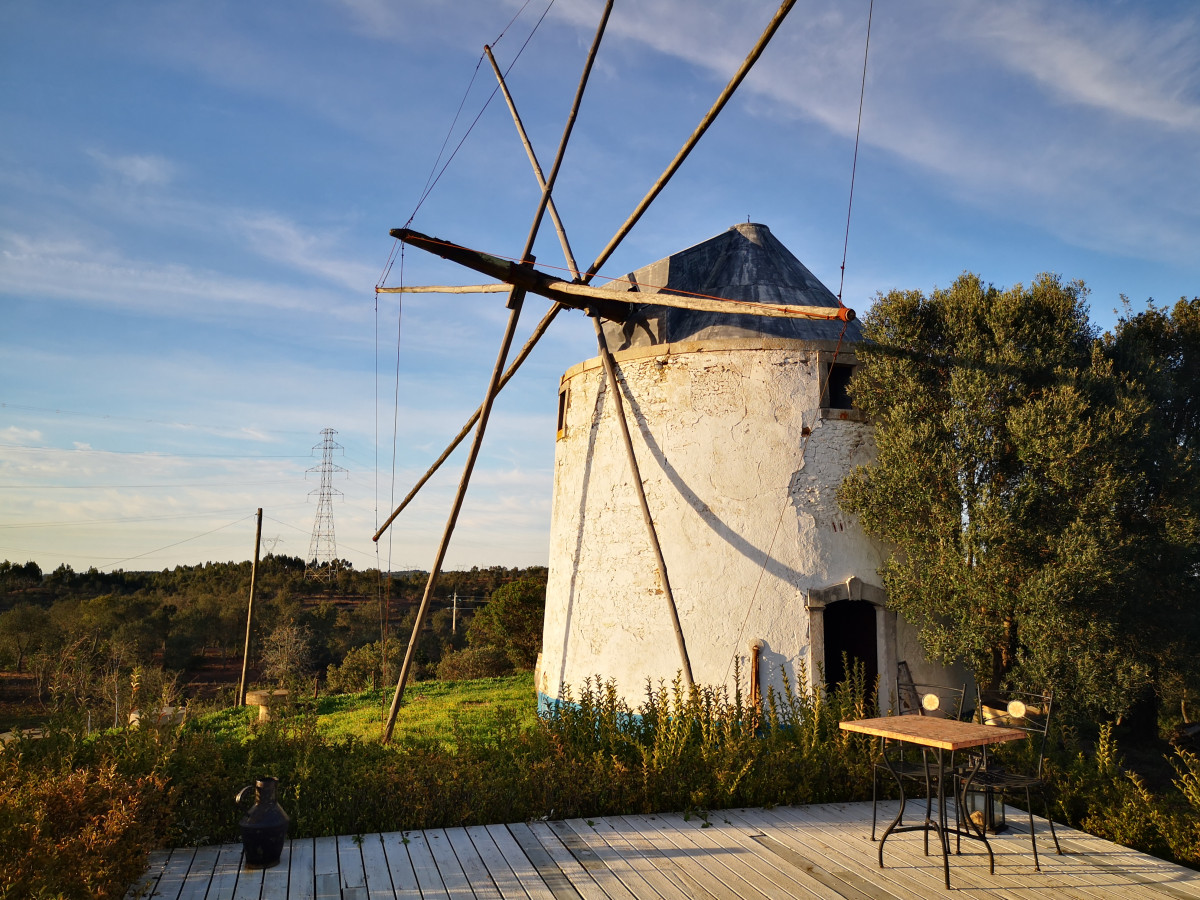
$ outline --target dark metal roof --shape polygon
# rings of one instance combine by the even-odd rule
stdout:
[[[609,285],[613,291],[634,290],[651,295],[662,289],[692,292],[729,299],[786,305],[839,306],[836,297],[763,224],[737,224],[722,234],[642,268]],[[837,320],[793,319],[732,315],[659,306],[651,302],[634,304],[625,323],[603,322],[611,350],[687,341],[774,337],[806,341],[837,341],[845,323]],[[863,340],[858,320],[847,326],[843,341],[852,343]]]

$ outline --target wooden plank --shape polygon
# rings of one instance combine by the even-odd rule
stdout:
[[[610,831],[606,832],[606,839],[612,841],[617,836],[626,843],[632,852],[639,853],[655,870],[681,887],[688,896],[703,900],[733,900],[737,895],[719,881],[705,873],[702,879],[678,864],[673,853],[662,847],[625,819],[618,817],[608,817],[603,820],[605,825]]]
[[[336,838],[340,891],[340,900],[367,900],[367,887],[361,848],[361,844],[364,839],[361,835],[343,835]]]
[[[561,821],[551,821],[531,826],[535,830],[543,828],[553,834],[565,849],[576,859],[608,897],[614,900],[624,900],[637,897],[637,893],[628,886],[600,855],[595,852],[575,831]]]
[[[139,900],[150,897],[162,875],[166,869],[172,852],[168,850],[158,850],[149,852],[147,860],[147,868],[141,877],[130,887],[125,896],[125,900]]]
[[[238,877],[242,856],[242,846],[239,842],[221,845],[218,849],[218,855],[209,884],[205,900],[232,900]]]
[[[511,861],[500,848],[486,826],[467,826],[465,830],[502,897],[520,900],[554,900],[554,896],[509,835],[505,846],[518,857]]]
[[[341,895],[338,865],[337,838],[330,836],[314,838],[314,876],[315,900],[340,900]]]
[[[518,823],[505,826],[500,825],[486,826],[516,871],[522,857],[526,860],[549,890],[556,900],[582,900],[580,892],[574,887],[569,878],[532,833],[526,825]]]
[[[406,832],[390,832],[379,835],[386,858],[393,890],[398,900],[421,900],[422,895],[409,853],[408,848],[410,842]]]
[[[778,828],[777,823],[753,818],[744,810],[726,810],[718,814],[728,817],[734,825],[745,829],[745,834],[769,851],[803,872],[819,884],[842,896],[866,897],[872,900],[907,900],[913,895],[894,880],[885,877],[877,871],[865,873],[856,870],[842,857],[828,851],[828,846],[812,846],[800,836],[786,833],[795,829]]]
[[[278,888],[271,893],[265,895],[269,900],[273,897],[287,896],[287,872],[290,856],[289,843],[285,841],[279,863],[269,869],[244,867],[244,859],[239,860],[240,864],[236,888],[232,900],[259,900],[264,896],[263,887],[267,872],[281,870],[283,875]]]
[[[414,869],[421,895],[424,900],[448,900],[450,896],[427,839],[427,832],[415,831],[404,833],[408,841],[407,850]]]
[[[643,817],[640,821],[645,822],[647,826],[656,829],[686,853],[692,863],[706,865],[724,882],[744,897],[756,892],[773,900],[782,897],[812,899],[813,893],[796,883],[790,884],[778,878],[773,878],[757,867],[758,851],[750,851],[734,846],[724,846],[704,829],[702,820],[688,821],[683,815],[670,814]]]
[[[788,894],[807,898],[824,896],[827,892],[826,887],[818,883],[808,874],[784,861],[757,842],[751,839],[718,811],[714,811],[704,820],[676,815],[677,828],[690,829],[690,833],[698,842],[711,841],[713,845],[727,848],[727,858],[734,862],[745,864],[759,876],[765,876],[780,889],[780,885],[786,885]],[[852,900],[863,900],[863,898],[842,894]]]
[[[824,856],[832,866],[840,866],[900,897],[921,898],[945,891],[941,856],[935,841],[931,842],[930,857],[923,856],[923,840],[898,841],[895,847],[889,842],[885,856],[886,868],[880,869],[877,861],[878,843],[869,840],[869,824],[860,818],[850,821],[838,816],[832,805],[816,807],[817,812],[810,818],[801,814],[809,808],[779,808],[770,811],[756,810],[740,811],[756,824],[779,823],[772,835],[787,847],[791,839],[801,842],[798,851],[810,858]],[[951,889],[971,889],[974,895],[986,897],[1012,897],[1004,888],[1004,883],[988,876],[986,854],[975,857],[952,857]],[[784,813],[795,813],[799,818],[787,818]]]
[[[669,900],[696,900],[710,896],[707,892],[697,888],[694,882],[689,883],[679,877],[677,868],[671,865],[663,865],[661,861],[651,861],[626,838],[625,831],[630,829],[628,825],[606,818],[594,820],[592,826],[579,819],[567,821],[586,839],[588,834],[584,829],[588,829],[595,840],[601,841],[609,853],[613,854],[629,867],[660,896]],[[609,861],[610,868],[614,865]]]
[[[464,828],[445,829],[446,836],[466,877],[469,886],[478,900],[502,900],[502,894],[482,858],[474,843]],[[520,896],[525,897],[523,891]]]
[[[170,851],[169,857],[155,887],[155,892],[152,896],[157,900],[177,900],[185,881],[195,855],[195,848],[177,848]]]
[[[288,900],[315,900],[315,853],[314,840],[310,838],[294,840],[291,843],[291,861],[287,891]],[[273,869],[264,877],[264,894],[272,879]]]
[[[396,896],[381,835],[376,833],[363,836],[360,848],[361,852],[367,900],[393,900]]]
[[[178,896],[178,900],[205,900],[209,885],[219,854],[219,847],[206,847],[197,849],[191,865]]]
[[[596,863],[586,865],[578,859],[562,843],[545,822],[533,822],[522,826],[550,858],[584,900],[608,900],[609,896],[595,878],[592,869],[597,868]],[[515,837],[520,833],[514,826],[509,826]]]
[[[428,846],[446,891],[451,900],[475,900],[469,879],[458,859],[444,829],[430,829],[423,832]]]
[[[866,734],[949,751],[954,751],[992,744],[1024,739],[1029,734],[1018,729],[926,716],[907,715],[903,716],[889,716],[839,722],[839,727],[843,730]]]
[[[640,841],[654,847],[679,870],[681,877],[701,885],[704,891],[716,897],[743,900],[757,900],[763,895],[760,891],[739,879],[716,859],[705,860],[694,845],[679,836],[679,843],[672,839],[672,835],[660,829],[657,817],[645,816],[624,816],[619,818],[629,831],[640,836]]]
[[[673,882],[662,876],[635,863],[641,863],[640,856],[615,839],[611,845],[596,829],[602,826],[603,820],[572,819],[559,822],[550,822],[551,826],[567,844],[568,831],[573,839],[582,842],[624,884],[635,897],[661,897],[665,900],[691,900]]]
[[[860,813],[844,804],[830,804],[812,807],[789,807],[768,811],[748,811],[787,823],[807,825],[803,836],[806,846],[823,845],[832,855],[841,858],[864,877],[887,887],[906,888],[910,897],[923,897],[944,889],[942,862],[935,843],[931,845],[929,858],[923,855],[923,841],[911,839],[898,841],[894,850],[890,839],[885,856],[887,867],[881,871],[877,864],[878,843],[869,841],[869,827]],[[1033,871],[1017,876],[1007,873],[1004,853],[996,853],[996,875],[989,874],[986,852],[974,842],[964,842],[964,854],[950,858],[952,889],[970,890],[973,895],[1007,898],[1030,897],[1029,891],[1050,896],[1083,899],[1067,880],[1059,876],[1051,878],[1044,873],[1033,878]],[[776,834],[781,841],[785,841],[786,828]]]
[[[1013,827],[1001,835],[988,836],[996,856],[996,876],[989,875],[986,868],[986,854],[976,841],[963,841],[963,855],[951,857],[952,879],[959,870],[983,884],[1013,896],[1028,896],[1027,891],[1052,889],[1056,897],[1109,898],[1113,896],[1109,877],[1103,878],[1104,883],[1098,883],[1092,872],[1084,871],[1078,859],[1055,854],[1045,820],[1038,819],[1039,855],[1042,865],[1041,874],[1034,870],[1027,830]],[[852,816],[856,805],[833,804],[827,807],[833,815]],[[1127,885],[1119,894],[1123,897],[1147,896]],[[1020,812],[1020,822],[1027,823],[1025,813]],[[894,809],[895,801],[889,801],[890,807]]]

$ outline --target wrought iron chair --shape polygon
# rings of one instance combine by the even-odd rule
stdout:
[[[918,748],[896,741],[881,739],[881,760],[874,765],[873,778],[871,841],[876,841],[878,784],[880,773],[887,773],[900,780],[924,784],[926,792],[926,819],[932,815],[932,800],[937,788],[938,766],[928,748]],[[900,680],[898,685],[897,708],[894,714],[930,716],[957,719],[961,717],[965,686],[953,687]],[[928,856],[928,831],[925,837],[925,852]],[[954,772],[953,759],[947,772]],[[902,795],[901,818],[905,800]],[[902,665],[902,672],[908,667]]]
[[[1040,871],[1033,820],[1032,792],[1037,791],[1041,794],[1045,814],[1058,855],[1063,853],[1054,829],[1043,774],[1043,762],[1053,703],[1053,691],[1041,692],[1012,691],[999,693],[983,692],[978,693],[977,719],[984,724],[1018,729],[1027,733],[1035,761],[1030,767],[1033,773],[1010,771],[984,748],[970,757],[968,762],[955,770],[957,807],[965,813],[967,791],[991,792],[1001,803],[1007,796],[1024,794],[1029,820],[1029,829],[1036,871]],[[965,820],[982,835],[986,823],[980,820],[983,816],[967,815]]]

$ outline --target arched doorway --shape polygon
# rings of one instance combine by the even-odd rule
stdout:
[[[823,614],[824,678],[827,691],[846,679],[845,660],[852,665],[861,664],[864,668],[868,692],[872,691],[879,673],[876,619],[877,615],[875,604],[864,600],[841,600],[825,605]]]

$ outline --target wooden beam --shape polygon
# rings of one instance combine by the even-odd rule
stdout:
[[[627,317],[629,304],[641,303],[733,315],[851,321],[856,318],[855,312],[847,307],[772,304],[687,295],[671,292],[619,292],[561,280],[535,269],[405,228],[390,231],[393,237],[511,285],[516,285],[569,307],[596,311],[606,318],[620,322]]]
[[[441,293],[462,294],[507,292],[511,286],[504,283],[497,283],[493,284],[471,285],[406,285],[390,287],[379,287],[375,289],[376,293]]]

